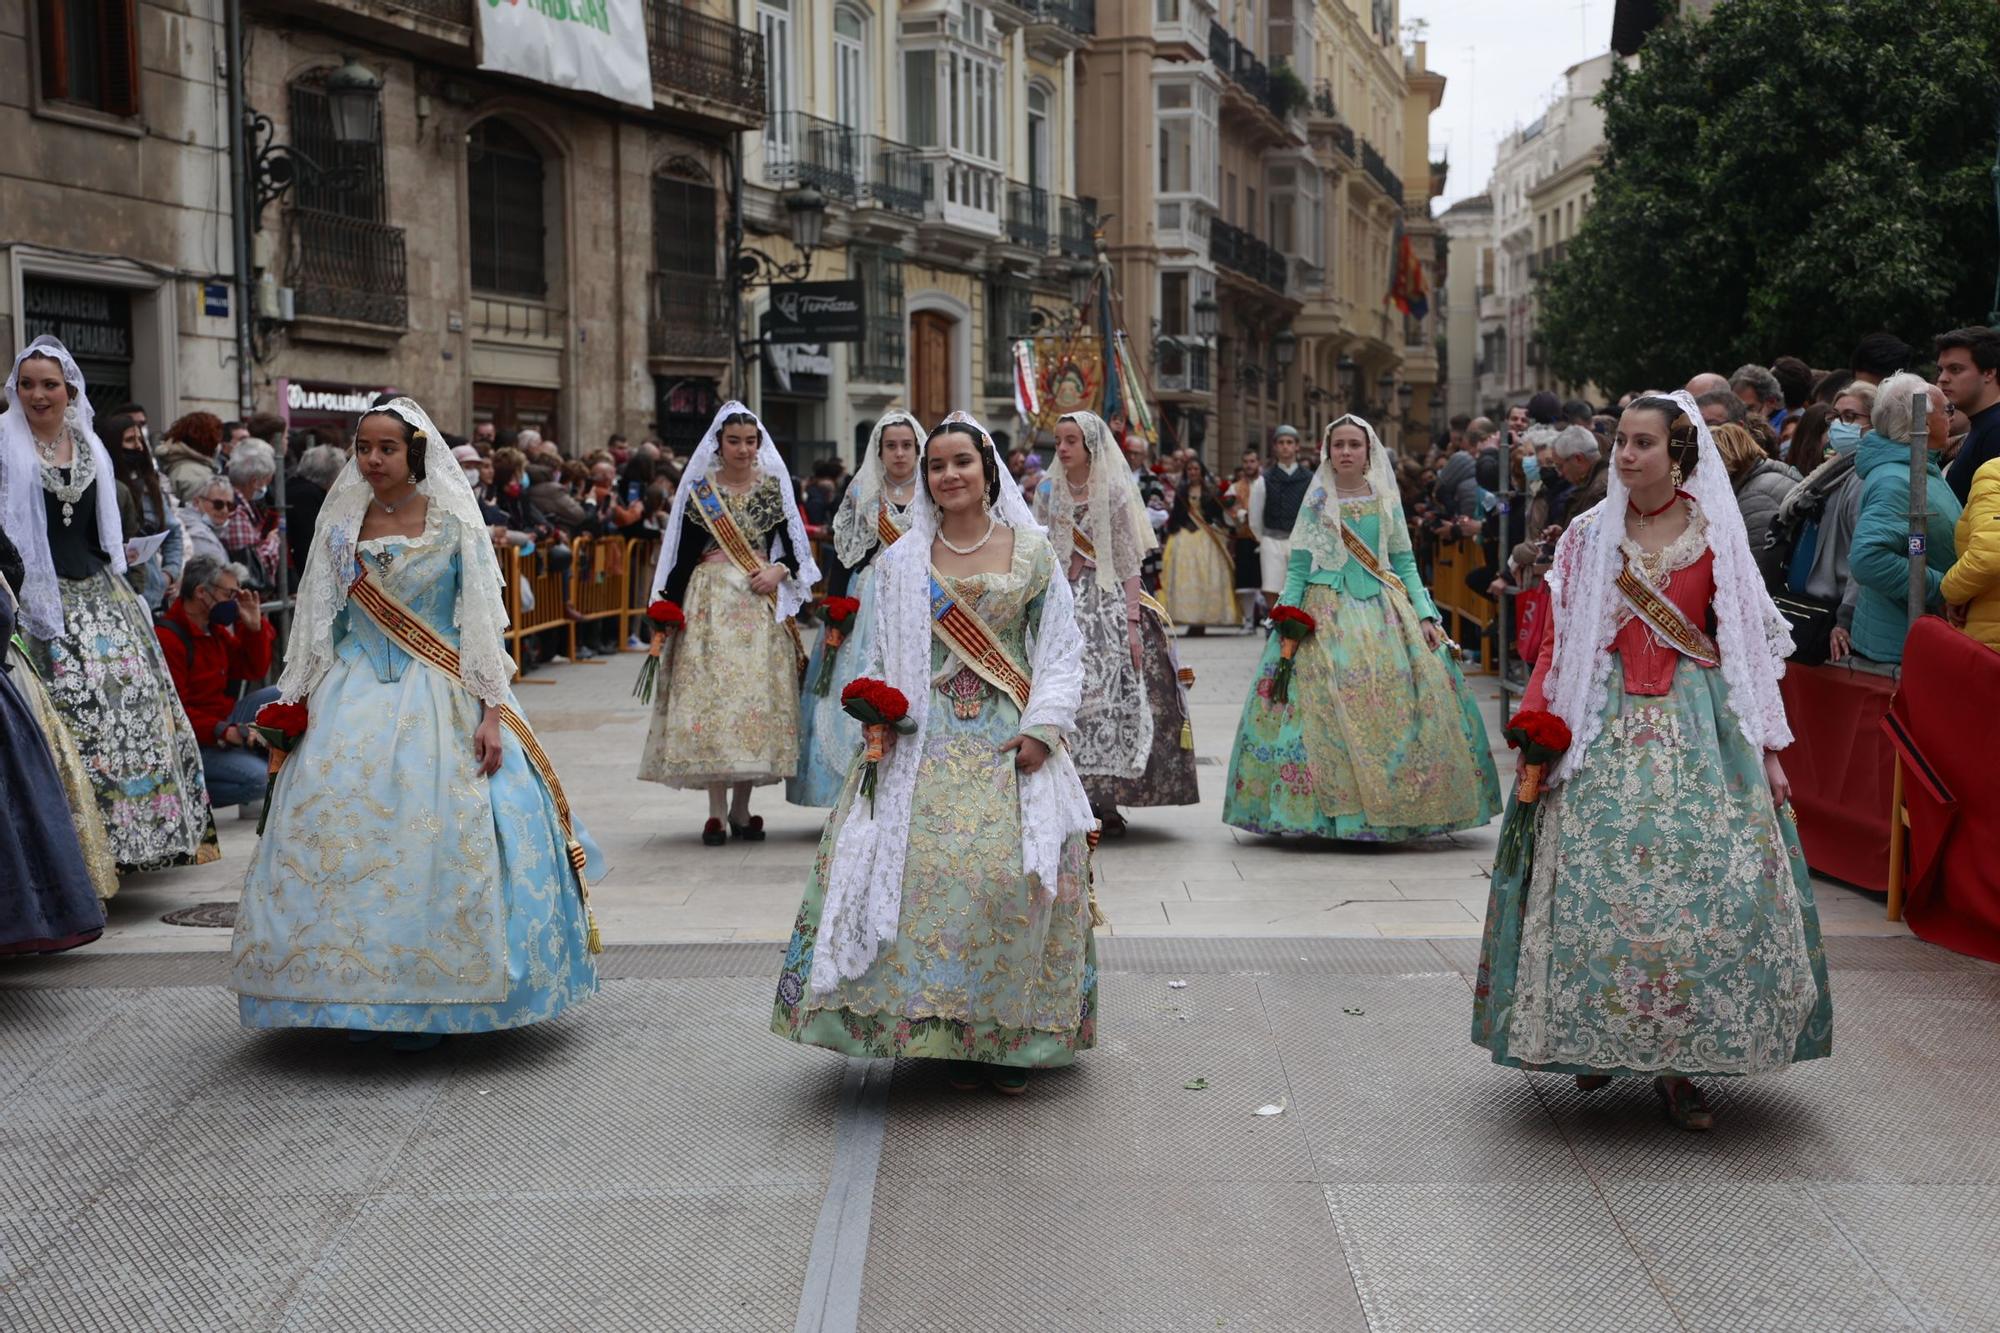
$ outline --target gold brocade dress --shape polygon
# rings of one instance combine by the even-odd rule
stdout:
[[[679,553],[666,589],[655,592],[681,604],[686,624],[669,638],[670,661],[662,667],[639,771],[640,779],[692,790],[742,782],[760,785],[779,782],[795,774],[799,743],[799,661],[791,624],[775,620],[773,601],[751,591],[748,576],[726,557],[702,524],[699,507],[689,505]],[[783,494],[777,479],[768,477],[742,495],[717,489],[753,550],[768,551],[775,537],[789,556]]]

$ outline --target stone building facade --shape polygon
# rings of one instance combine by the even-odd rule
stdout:
[[[155,433],[183,411],[202,409],[237,416],[229,143],[219,84],[223,43],[219,7],[186,0],[145,0],[105,11],[106,25],[63,21],[85,9],[0,0],[0,332],[9,355],[39,332],[57,333],[78,356],[94,404],[103,412],[135,399],[146,407]]]
[[[811,257],[810,281],[852,280],[862,284],[867,336],[856,342],[758,347],[746,367],[745,389],[797,466],[837,454],[852,462],[882,411],[905,405],[929,426],[954,408],[968,408],[1009,443],[1019,438],[1010,360],[1013,341],[1069,316],[1071,270],[1091,255],[1091,205],[1076,197],[1074,61],[1094,32],[1092,0],[755,1],[756,22],[769,54],[771,76],[767,122],[742,136],[744,242],[782,265],[801,258],[788,236],[787,201],[809,188],[828,203],[823,244]],[[746,293],[744,335],[758,339],[768,315],[769,287],[758,284]]]
[[[1173,441],[1198,447],[1211,463],[1228,468],[1285,422],[1312,433],[1343,410],[1363,410],[1392,425],[1401,421],[1404,382],[1426,415],[1437,369],[1430,326],[1411,329],[1386,301],[1398,223],[1407,229],[1427,266],[1436,264],[1427,211],[1432,188],[1426,119],[1442,94],[1443,78],[1424,69],[1421,49],[1404,52],[1395,4],[1377,0],[1137,0],[1118,0],[1100,7],[1098,37],[1080,61],[1078,152],[1080,186],[1099,201],[1134,340],[1152,348],[1152,371]]]
[[[734,133],[762,122],[765,91],[760,40],[724,15],[662,2],[645,7],[654,104],[649,110],[477,68],[473,0],[286,0],[257,0],[245,69],[248,106],[271,120],[274,138],[348,176],[329,181],[310,172],[258,215],[259,395],[297,425],[336,425],[357,396],[390,387],[424,401],[444,429],[469,433],[478,422],[539,430],[574,453],[601,444],[609,435],[658,433],[690,446],[726,390],[731,354],[723,240]],[[379,144],[358,150],[332,141],[324,77],[353,54],[382,79]]]

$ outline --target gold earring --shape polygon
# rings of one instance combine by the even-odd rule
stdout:
[[[1679,490],[1683,482],[1683,472],[1678,462],[1671,464],[1670,476],[1671,484],[1675,490]]]

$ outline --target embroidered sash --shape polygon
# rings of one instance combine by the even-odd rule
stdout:
[[[760,558],[730,513],[725,502],[707,477],[703,476],[691,483],[691,496],[699,509],[704,526],[715,539],[722,552],[747,576],[756,576],[768,562]],[[798,668],[803,671],[808,659],[796,622],[788,618],[784,623],[793,647]],[[776,606],[776,593],[765,593],[764,598]]]
[[[1230,564],[1233,570],[1233,553],[1226,537],[1209,523],[1201,512],[1201,505],[1191,499],[1188,509],[1189,516],[1197,526],[1198,530],[1214,544],[1226,563]]]
[[[989,684],[1007,694],[1023,713],[1027,709],[1031,686],[1030,674],[1013,660],[978,614],[951,594],[936,571],[929,573],[931,605],[930,611],[934,633],[965,662],[972,671]]]
[[[1171,635],[1174,628],[1174,623],[1166,607],[1142,587],[1139,593],[1139,600],[1142,607],[1157,616]],[[1080,528],[1072,528],[1073,549],[1090,561],[1096,563],[1096,554],[1093,543]]]
[[[1346,522],[1342,520],[1340,527],[1342,541],[1349,555],[1356,560],[1387,589],[1400,594],[1414,606],[1414,600],[1400,577],[1385,566],[1377,555]]]
[[[890,547],[903,535],[902,530],[895,525],[888,505],[885,501],[878,508],[877,524],[878,538],[883,549]]]
[[[436,633],[431,626],[373,580],[365,566],[349,588],[349,598],[366,612],[391,640],[415,658],[443,673],[454,684],[459,684],[461,666],[458,650]],[[597,930],[588,905],[588,891],[584,879],[587,854],[574,833],[572,813],[563,788],[552,763],[527,722],[511,705],[502,703],[498,708],[502,724],[515,736],[555,805],[566,843],[566,854],[575,874],[579,897],[585,904],[592,953],[600,952]]]
[[[1702,666],[1713,668],[1720,665],[1719,648],[1706,633],[1687,618],[1682,610],[1650,583],[1632,572],[1628,559],[1622,566],[1615,582],[1629,609],[1663,641]]]

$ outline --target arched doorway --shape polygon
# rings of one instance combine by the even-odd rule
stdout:
[[[911,315],[910,359],[911,403],[913,412],[924,422],[936,423],[961,404],[953,403],[954,357],[954,339],[957,335],[958,321],[947,313],[937,310],[918,310]]]

